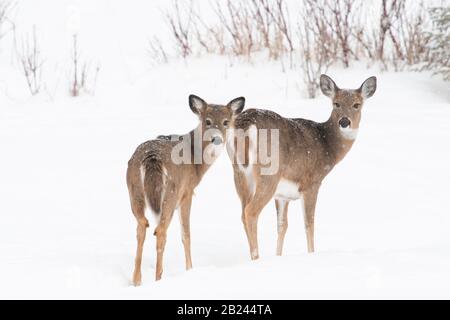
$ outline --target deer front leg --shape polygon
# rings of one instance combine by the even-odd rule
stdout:
[[[280,256],[282,255],[283,245],[285,236],[288,226],[287,214],[288,210],[289,201],[283,200],[275,200],[275,202],[277,213],[277,228],[278,234],[277,245],[277,249],[276,253],[279,257]]]
[[[308,252],[310,253],[314,252],[314,221],[315,209],[317,200],[318,188],[313,188],[303,192],[304,206],[304,220],[307,239]]]
[[[180,221],[182,229],[182,240],[184,248],[185,253],[185,257],[186,271],[192,268],[191,250],[190,231],[190,212],[192,200],[192,195],[189,195],[184,198],[180,204]]]

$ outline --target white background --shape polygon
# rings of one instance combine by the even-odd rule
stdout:
[[[136,288],[130,285],[135,249],[135,220],[131,213],[125,179],[127,163],[138,144],[160,134],[184,133],[196,126],[197,120],[188,107],[187,98],[191,92],[210,102],[223,104],[240,95],[247,97],[247,107],[269,108],[287,117],[303,117],[325,122],[331,111],[331,102],[321,95],[315,100],[304,99],[302,78],[298,71],[282,71],[279,63],[256,59],[251,64],[216,56],[191,57],[187,61],[173,60],[169,64],[151,67],[146,51],[147,40],[155,33],[169,34],[160,17],[166,1],[19,1],[15,18],[19,33],[28,32],[35,23],[41,39],[42,52],[46,58],[45,76],[48,88],[37,97],[30,97],[21,70],[12,60],[11,38],[0,41],[0,298],[132,298],[155,299],[180,298],[267,298],[450,298],[450,213],[449,184],[450,94],[449,85],[428,73],[382,72],[375,66],[367,70],[365,63],[353,63],[349,69],[333,68],[328,72],[340,87],[356,88],[370,75],[378,76],[378,91],[365,105],[358,139],[350,152],[325,180],[319,196],[316,214],[316,254],[307,254],[300,202],[291,203],[284,256],[276,258],[276,215],[273,202],[262,211],[259,226],[260,260],[250,262],[246,237],[241,222],[240,203],[234,188],[231,166],[225,152],[209,171],[196,191],[191,214],[193,269],[186,273],[178,219],[172,221],[165,253],[163,281],[154,282],[155,246],[152,221],[145,246],[143,265],[143,286]],[[70,98],[67,93],[71,35],[74,30],[78,32],[83,55],[102,63],[95,95]]]

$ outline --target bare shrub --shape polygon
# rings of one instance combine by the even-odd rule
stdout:
[[[7,34],[14,29],[14,24],[10,17],[10,15],[16,4],[15,2],[6,0],[0,0],[0,39],[2,38]]]
[[[425,32],[428,17],[427,16],[427,12],[424,7],[423,2],[421,2],[420,9],[416,12],[408,13],[407,10],[403,10],[400,19],[398,26],[396,27],[396,31],[399,35],[400,40],[401,54],[406,64],[410,66],[417,64],[421,61],[423,61],[424,56],[426,55],[428,38]]]
[[[298,25],[298,34],[300,43],[299,48],[300,53],[301,67],[303,74],[303,79],[306,89],[308,98],[315,98],[319,87],[319,79],[321,74],[326,72],[331,64],[336,60],[336,49],[332,40],[333,36],[330,24],[326,21],[326,17],[321,14],[321,9],[315,5],[314,1],[307,0],[301,14],[301,20]]]
[[[396,55],[399,59],[403,59],[403,54],[400,45],[399,41],[394,30],[394,26],[400,21],[402,13],[405,7],[405,0],[382,0],[382,3],[379,26],[379,32],[378,30],[379,37],[377,51],[377,57],[380,62],[383,63],[385,68],[387,68],[386,53],[386,39],[389,37],[396,51]]]
[[[215,53],[232,57],[246,56],[249,61],[254,53],[267,50],[269,59],[280,60],[284,71],[285,57],[289,57],[291,69],[295,67],[293,56],[300,57],[300,65],[305,74],[305,82],[308,88],[308,96],[313,97],[318,87],[318,77],[332,63],[340,61],[345,68],[350,67],[351,61],[366,57],[369,62],[379,62],[385,71],[391,65],[396,70],[401,70],[406,66],[418,65],[425,60],[430,49],[427,45],[430,38],[425,32],[429,19],[425,10],[406,10],[406,0],[380,0],[381,8],[377,23],[371,26],[367,26],[367,19],[364,15],[370,4],[361,0],[305,0],[301,2],[301,13],[296,27],[300,42],[293,40],[289,2],[285,0],[209,0],[217,20],[206,23],[203,17],[193,8],[192,0],[175,0],[173,11],[166,13],[177,46],[183,57],[195,52]]]
[[[193,18],[193,27],[195,34],[194,39],[198,42],[200,49],[202,49],[207,53],[214,53],[224,55],[229,48],[229,46],[226,42],[226,33],[224,29],[224,26],[219,23],[211,24],[206,22],[201,14],[196,10],[192,10]]]
[[[193,4],[190,0],[188,5],[180,7],[178,0],[173,0],[173,7],[171,12],[166,12],[166,18],[170,28],[173,36],[175,40],[176,45],[182,57],[185,58],[192,53],[192,47],[191,43],[192,39],[193,17],[194,17],[193,10]]]
[[[168,63],[169,60],[167,52],[163,45],[161,41],[158,37],[153,37],[148,43],[148,48],[147,50],[152,62],[153,63],[159,65],[159,64]]]
[[[27,34],[21,42],[21,47],[17,49],[17,53],[29,90],[32,95],[38,94],[41,88],[42,82],[42,72],[44,61],[42,57],[36,33],[36,27],[33,27],[33,31],[31,37]]]
[[[378,46],[378,39],[379,39],[377,31],[374,29],[368,29],[366,23],[361,16],[359,17],[357,22],[352,30],[352,38],[356,41],[355,46],[355,54],[358,58],[367,57],[371,61],[376,61],[378,58],[377,50]]]
[[[200,20],[204,31],[203,33],[201,29],[196,23],[195,27],[196,33],[196,38],[201,47],[208,53],[216,53],[220,55],[224,55],[227,50],[227,46],[225,42],[225,32],[223,27],[221,26],[208,27],[203,21]]]
[[[329,13],[329,11],[327,14],[328,0],[324,0],[319,4],[314,0],[305,0],[299,23],[304,25],[304,28],[314,35],[314,39],[321,48],[321,55],[323,59],[333,61],[337,60],[338,52],[338,41],[337,41],[333,22]],[[300,43],[299,47],[301,47]]]
[[[254,34],[254,30],[256,30],[256,25],[249,8],[243,1],[237,1],[228,0],[224,1],[214,1],[213,8],[219,20],[221,25],[230,38],[231,40],[231,51],[237,56],[245,56],[249,57],[255,47]]]
[[[295,49],[292,39],[288,10],[284,0],[253,0],[249,1],[243,0],[214,0],[210,2],[217,19],[217,21],[212,25],[207,24],[202,17],[194,10],[195,19],[192,25],[195,30],[195,38],[200,46],[208,53],[229,54],[236,56],[246,56],[249,58],[254,52],[258,52],[264,49],[268,50],[269,58],[275,60],[280,59],[287,51],[291,56]]]
[[[279,55],[279,53],[275,51],[272,45],[272,37],[274,26],[274,20],[271,14],[272,8],[270,1],[266,0],[253,0],[248,3],[252,18],[255,22],[256,29],[258,33],[258,37],[257,41],[262,44],[265,48],[269,49],[269,57],[276,59]]]
[[[333,23],[333,28],[335,32],[335,35],[339,45],[341,53],[342,54],[341,59],[345,68],[349,67],[351,56],[356,57],[355,53],[352,51],[351,46],[352,31],[354,24],[354,17],[358,14],[357,11],[360,7],[358,6],[357,1],[351,0],[340,0],[336,1],[327,1],[327,4],[330,10]]]
[[[292,38],[291,25],[289,17],[289,10],[284,0],[275,0],[275,4],[272,6],[267,5],[264,7],[267,12],[272,18],[276,26],[277,26],[276,35],[282,35],[287,47],[290,56],[291,64],[292,68],[292,61],[294,49],[294,46]]]
[[[74,97],[78,97],[82,93],[86,93],[94,95],[96,87],[98,75],[100,70],[100,66],[99,63],[91,63],[85,59],[81,59],[80,51],[78,45],[78,36],[76,33],[73,37],[73,43],[71,59],[72,65],[71,78],[69,90],[70,88],[70,95]]]
[[[77,35],[73,35],[72,61],[73,65],[73,75],[70,92],[73,97],[79,96],[80,92],[79,75],[79,60],[78,62],[79,57],[78,48]]]
[[[391,64],[396,71],[402,70],[407,66],[415,65],[424,60],[427,54],[427,46],[428,38],[425,31],[429,22],[428,14],[423,1],[419,3],[417,10],[411,10],[410,6],[408,11],[406,5],[406,0],[382,0],[380,19],[380,24],[378,32],[378,40],[375,44],[377,52],[376,58],[386,70]]]

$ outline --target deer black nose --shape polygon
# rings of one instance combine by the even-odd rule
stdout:
[[[211,142],[216,145],[220,145],[223,141],[221,137],[220,136],[216,136],[212,138]]]
[[[342,128],[346,128],[350,126],[351,122],[347,117],[344,117],[339,120],[339,124]]]

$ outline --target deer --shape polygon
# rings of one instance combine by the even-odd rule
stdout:
[[[332,111],[328,121],[321,123],[299,118],[285,118],[272,111],[252,108],[241,113],[235,120],[234,131],[227,143],[227,150],[233,166],[235,187],[242,205],[242,220],[249,244],[251,260],[259,259],[257,235],[258,216],[271,199],[275,199],[275,205],[277,216],[277,231],[278,235],[276,253],[278,257],[282,255],[284,240],[288,225],[288,207],[290,202],[303,198],[303,211],[308,253],[314,252],[314,216],[319,189],[323,180],[350,150],[357,136],[364,102],[375,93],[377,86],[376,76],[366,79],[358,89],[340,89],[329,76],[322,74],[320,78],[320,88],[323,94],[331,99]],[[255,160],[260,151],[261,146],[257,143],[258,133],[262,129],[278,131],[278,170],[270,174],[263,174],[264,165]],[[276,142],[271,138],[268,145]],[[239,138],[243,143],[239,149]],[[236,134],[240,130],[241,134]]]
[[[137,247],[133,277],[133,284],[138,287],[141,283],[141,264],[144,243],[149,222],[145,215],[146,210],[150,210],[156,218],[156,227],[154,231],[156,238],[156,249],[157,253],[155,279],[160,281],[163,270],[163,257],[167,234],[167,230],[175,210],[179,209],[182,232],[182,240],[184,247],[186,271],[192,268],[190,236],[190,210],[195,187],[201,182],[202,178],[219,154],[227,138],[227,129],[233,125],[235,117],[243,110],[245,103],[245,97],[240,97],[233,100],[226,105],[209,104],[196,95],[189,95],[189,105],[192,112],[197,115],[200,121],[197,127],[185,135],[162,135],[153,140],[148,141],[138,146],[128,163],[128,167],[126,177],[132,212],[137,221]],[[183,158],[179,159],[181,153]]]

